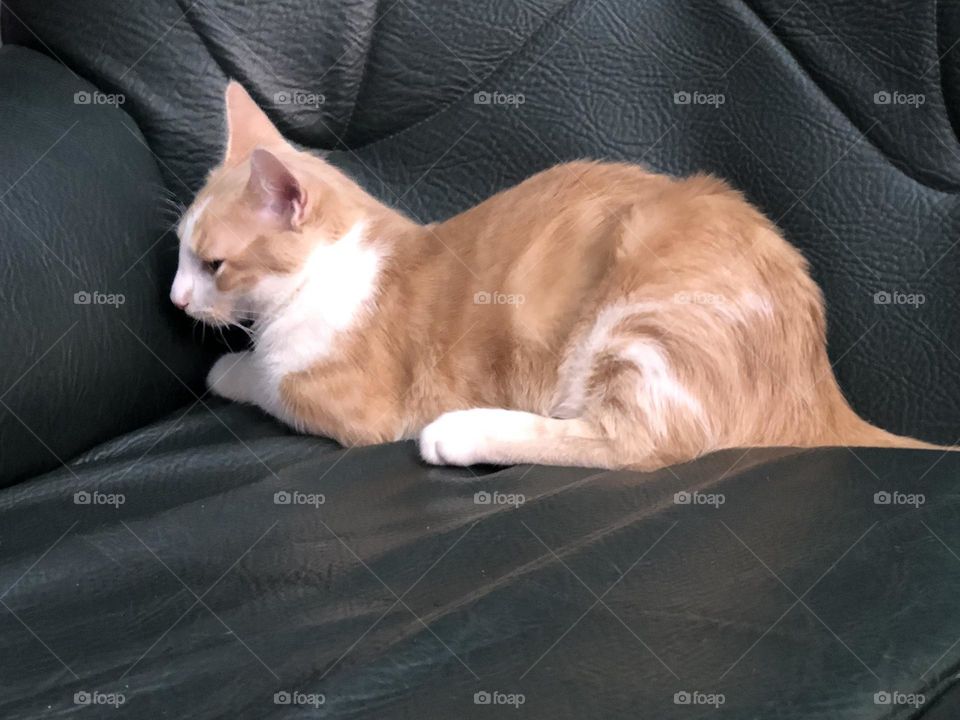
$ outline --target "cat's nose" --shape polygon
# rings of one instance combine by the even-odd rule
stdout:
[[[184,292],[171,292],[171,300],[176,307],[183,310],[189,305],[192,293],[189,290]]]

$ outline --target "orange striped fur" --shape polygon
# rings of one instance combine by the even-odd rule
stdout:
[[[827,356],[823,298],[802,257],[761,213],[722,181],[704,174],[678,180],[626,164],[582,161],[553,167],[443,223],[422,226],[376,200],[326,161],[291,147],[241,87],[233,82],[227,90],[228,152],[182,221],[180,265],[171,296],[187,313],[215,325],[252,320],[253,351],[224,356],[209,373],[212,390],[225,397],[255,404],[302,431],[328,436],[350,446],[419,437],[421,454],[430,463],[534,463],[654,469],[724,448],[754,446],[935,446],[886,433],[859,418],[842,397]]]

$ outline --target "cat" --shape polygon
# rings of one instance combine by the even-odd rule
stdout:
[[[327,436],[349,446],[418,438],[421,456],[427,463],[456,465],[525,463],[653,470],[725,448],[757,446],[869,446],[931,448],[938,446],[884,432],[858,417],[842,395],[826,353],[824,299],[804,260],[769,220],[722,180],[703,174],[679,180],[629,164],[580,161],[552,167],[444,222],[422,226],[383,203],[325,160],[291,146],[240,84],[231,81],[226,91],[227,144],[224,157],[179,223],[179,263],[170,299],[191,316],[217,327],[251,322],[252,350],[220,357],[208,375],[208,386],[218,396],[255,405],[300,431]]]

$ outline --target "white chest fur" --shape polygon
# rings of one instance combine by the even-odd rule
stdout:
[[[303,371],[332,354],[341,334],[353,328],[373,309],[376,298],[382,258],[381,251],[366,241],[364,223],[359,223],[333,244],[322,244],[312,251],[301,272],[292,277],[263,279],[255,291],[268,304],[271,297],[292,296],[258,332],[255,352],[264,368],[277,383],[287,374]]]

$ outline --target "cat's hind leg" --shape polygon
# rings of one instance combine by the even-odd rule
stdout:
[[[421,454],[429,463],[458,465],[535,463],[539,464],[651,470],[686,461],[724,446],[712,407],[703,390],[726,380],[722,368],[711,365],[711,356],[660,328],[665,321],[643,304],[612,308],[599,316],[596,327],[582,342],[583,351],[566,364],[562,374],[566,377],[551,405],[555,418],[506,409],[471,409],[445,413],[424,429],[420,437]],[[724,358],[735,355],[733,350],[715,355]]]
[[[610,467],[618,464],[614,444],[603,435],[598,427],[582,419],[557,419],[520,411],[490,408],[478,408],[445,413],[427,426],[420,434],[419,445],[422,458],[432,464],[466,466],[477,464],[505,465],[527,463],[550,465],[594,467]]]

